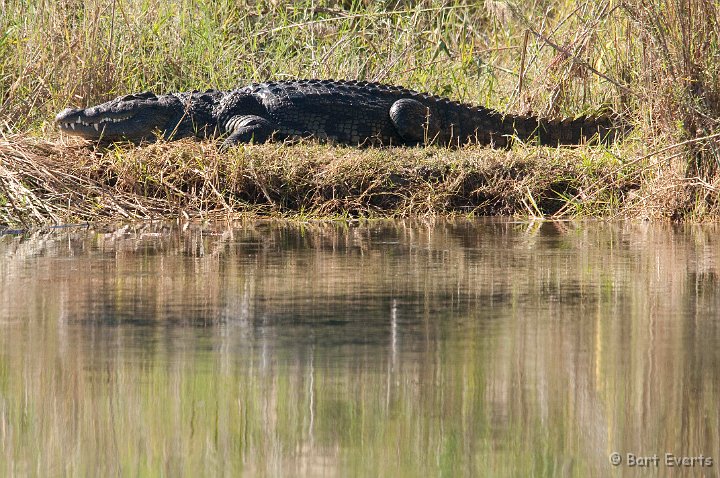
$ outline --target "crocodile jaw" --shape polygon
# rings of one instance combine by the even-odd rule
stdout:
[[[179,100],[171,95],[157,96],[149,92],[144,92],[139,94],[123,96],[99,105],[84,109],[66,108],[56,116],[55,121],[61,131],[92,140],[123,140],[140,141],[153,139],[158,131],[163,135],[177,126],[183,113],[183,107]]]
[[[118,114],[109,112],[91,116],[87,114],[87,110],[82,110],[67,108],[59,113],[56,117],[55,121],[60,130],[72,135],[76,135],[89,139],[98,139],[102,138],[113,139],[119,137],[133,139],[137,133],[136,128],[127,128],[135,115],[131,113]],[[148,135],[153,131],[147,130]]]

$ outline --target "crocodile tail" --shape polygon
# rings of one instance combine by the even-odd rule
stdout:
[[[594,116],[582,116],[575,118],[551,119],[528,116],[519,116],[507,115],[503,121],[503,128],[507,134],[511,134],[524,141],[537,141],[541,144],[550,146],[565,145],[573,145],[587,143],[609,144],[619,139],[623,131],[614,118],[608,115]]]

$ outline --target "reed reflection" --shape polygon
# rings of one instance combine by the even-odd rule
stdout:
[[[210,472],[282,475],[372,475],[465,474],[608,475],[610,452],[689,455],[719,453],[719,416],[718,244],[716,227],[688,228],[619,224],[584,225],[433,220],[295,225],[278,222],[187,228],[148,225],[109,231],[81,231],[0,238],[0,359],[0,468],[16,475],[29,470],[75,474],[164,472],[172,475]]]

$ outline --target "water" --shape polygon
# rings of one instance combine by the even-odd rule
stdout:
[[[602,476],[628,474],[633,457],[646,457],[641,475],[678,474],[665,463],[665,455],[711,458],[713,467],[684,467],[679,470],[693,476],[716,476],[720,457],[720,297],[718,228],[627,224],[526,224],[494,221],[432,220],[293,225],[277,222],[185,227],[142,225],[106,231],[73,230],[0,238],[0,476],[201,476]],[[620,452],[623,464],[612,467],[609,456]]]

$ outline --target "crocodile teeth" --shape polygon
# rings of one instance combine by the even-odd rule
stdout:
[[[99,132],[101,129],[105,129],[110,123],[119,123],[124,122],[132,118],[132,114],[119,117],[103,117],[95,119],[85,118],[81,116],[76,117],[67,122],[60,123],[60,126],[64,129],[68,130],[72,129],[73,130],[92,127],[95,131]]]

